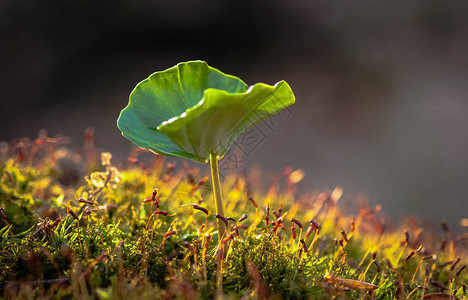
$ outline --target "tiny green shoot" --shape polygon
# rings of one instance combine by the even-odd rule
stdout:
[[[164,71],[157,72],[138,84],[130,95],[129,104],[121,112],[117,124],[123,135],[141,148],[146,148],[158,154],[188,158],[198,162],[210,162],[214,197],[215,198],[217,214],[224,215],[219,173],[218,162],[226,153],[237,138],[258,122],[277,113],[295,102],[295,98],[290,86],[283,80],[272,86],[261,83],[249,86],[237,77],[223,73],[202,61],[190,61],[181,63]],[[218,219],[219,241],[225,233],[225,224]]]

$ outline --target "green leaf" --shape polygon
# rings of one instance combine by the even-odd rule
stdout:
[[[128,106],[121,112],[118,122],[118,126],[124,136],[139,146],[160,154],[184,157],[203,162],[207,161],[211,152],[220,159],[239,135],[261,120],[276,113],[286,107],[294,103],[294,95],[287,83],[282,81],[273,86],[260,83],[249,87],[239,78],[225,74],[201,61],[192,61],[183,63],[161,72],[154,73],[147,79],[138,84],[131,94]]]

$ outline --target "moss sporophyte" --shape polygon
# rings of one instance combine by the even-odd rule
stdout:
[[[249,86],[237,77],[226,74],[210,66],[205,61],[190,61],[181,63],[164,71],[156,72],[138,84],[130,95],[129,104],[121,112],[117,124],[123,135],[141,148],[146,148],[158,154],[188,158],[198,162],[210,163],[214,196],[218,215],[224,216],[218,165],[218,161],[226,154],[232,144],[241,134],[260,121],[277,113],[295,102],[295,97],[290,87],[285,81],[281,81],[272,86],[261,83]],[[225,223],[218,218],[219,241],[225,235]]]

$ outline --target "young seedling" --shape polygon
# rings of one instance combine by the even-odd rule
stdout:
[[[218,164],[218,160],[223,157],[237,137],[260,121],[280,111],[295,102],[294,94],[288,84],[283,80],[273,86],[258,83],[250,87],[237,77],[225,74],[201,61],[189,61],[177,65],[164,71],[154,73],[148,78],[139,83],[131,93],[128,106],[121,111],[117,124],[124,136],[142,148],[149,149],[157,154],[181,157],[204,163],[210,162],[213,188],[217,215],[224,215]],[[218,237],[221,242],[225,232],[225,223],[218,218]]]

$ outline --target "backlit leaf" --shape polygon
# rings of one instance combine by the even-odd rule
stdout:
[[[122,111],[118,121],[118,126],[123,135],[142,148],[151,149],[154,153],[190,158],[197,161],[206,162],[211,152],[220,158],[225,154],[237,137],[259,121],[278,112],[288,106],[294,103],[294,96],[288,84],[282,81],[273,86],[259,83],[249,87],[239,78],[225,74],[201,61],[192,61],[181,63],[174,67],[161,72],[156,72],[147,79],[138,84],[131,94],[128,106]]]

